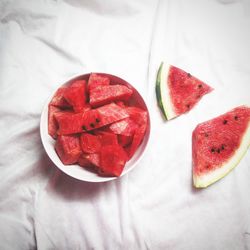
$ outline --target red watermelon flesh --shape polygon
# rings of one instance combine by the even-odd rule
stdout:
[[[79,137],[70,135],[71,136],[58,136],[55,146],[56,151],[63,164],[67,165],[76,163],[82,152],[80,146]]]
[[[135,130],[140,126],[147,124],[148,120],[148,115],[146,111],[142,109],[135,107],[126,107],[126,111],[128,112],[129,116],[129,117],[124,119],[120,121],[118,121],[110,125],[109,129],[114,133],[126,136],[131,136],[133,135]]]
[[[242,156],[241,154],[233,163],[233,157],[240,152],[244,153],[247,149],[239,149],[244,142],[247,148],[250,143],[250,135],[249,131],[250,123],[250,108],[244,106],[240,106],[226,113],[208,121],[202,123],[197,126],[193,132],[192,139],[193,170],[194,184],[198,187],[205,187],[220,179],[229,172],[232,168],[236,166]]]
[[[109,128],[113,133],[122,135],[127,136],[131,136],[133,135],[135,130],[137,129],[138,125],[129,117],[111,124]]]
[[[120,176],[127,160],[127,155],[123,148],[117,144],[118,145],[108,145],[104,146],[101,148],[100,157],[100,172],[98,172],[102,175],[109,176]]]
[[[56,139],[57,135],[58,125],[56,120],[54,116],[56,112],[57,113],[62,111],[57,107],[52,105],[49,105],[48,114],[48,131],[49,135],[55,139]]]
[[[113,133],[105,132],[100,132],[98,133],[99,139],[100,141],[102,146],[111,145],[117,145],[118,143],[117,135]]]
[[[119,106],[125,108],[126,106],[124,102],[122,101],[116,101],[115,103]]]
[[[64,93],[67,91],[67,87],[60,87],[56,92],[53,97],[50,103],[50,105],[56,106],[62,109],[66,109],[71,107],[69,103],[68,103],[64,97]]]
[[[212,91],[212,88],[208,85],[190,74],[181,69],[174,66],[170,66],[169,73],[168,81],[167,83],[170,91],[170,95],[176,115],[182,114],[192,109],[195,104],[202,98],[202,96]]]
[[[48,121],[48,126],[49,134],[56,139],[55,149],[62,162],[66,165],[78,163],[80,166],[88,168],[104,176],[120,176],[128,158],[125,148],[131,151],[143,141],[138,139],[138,131],[135,137],[133,133],[139,129],[143,124],[147,124],[147,113],[142,109],[131,107],[131,101],[134,97],[133,91],[124,85],[110,85],[110,79],[102,75],[92,74],[89,78],[87,85],[85,80],[78,80],[66,86],[59,88],[49,104]],[[96,95],[91,107],[88,98],[88,93]],[[102,100],[97,98],[99,98],[99,94],[103,95]],[[109,128],[113,125],[113,131]],[[111,78],[114,84],[114,79]]]
[[[126,147],[132,143],[133,137],[134,136],[128,136],[120,134],[118,135],[117,136],[119,145],[123,146],[121,147]]]
[[[129,88],[125,86],[121,85],[110,85],[108,86],[99,86],[93,89],[91,89],[89,93],[89,97],[90,101],[89,102],[91,106],[95,107],[103,105],[119,100],[119,101],[124,100],[128,100],[129,98],[133,93],[133,91]]]
[[[56,118],[59,125],[58,134],[64,135],[67,134],[71,134],[83,132],[90,131],[94,129],[99,128],[114,122],[128,117],[126,110],[113,103],[107,105],[81,113],[74,114],[57,117]]]
[[[78,161],[79,165],[83,167],[89,167],[93,169],[98,170],[100,165],[100,155],[99,153],[95,153],[87,154],[83,153],[79,158]]]
[[[86,104],[87,93],[86,86],[87,88],[86,81],[84,80],[78,80],[74,82],[65,90],[63,95],[67,102],[72,106],[74,111],[76,112],[80,112],[84,111]]]
[[[123,108],[119,106],[114,103],[111,103],[98,108],[97,109],[101,117],[101,125],[104,126],[125,118],[129,116],[125,108]]]
[[[130,146],[125,149],[127,150],[129,157],[130,160],[142,142],[146,131],[147,125],[145,124],[141,126],[136,129],[135,131],[131,145],[128,145]]]
[[[147,124],[148,120],[148,115],[147,111],[144,110],[137,107],[127,107],[126,110],[128,113],[131,120],[133,121],[139,126]]]
[[[91,162],[87,159],[84,157],[83,158],[83,154],[79,157],[78,162],[78,163],[81,167],[86,168],[91,168],[93,166]]]
[[[80,137],[80,142],[82,151],[85,153],[98,153],[100,151],[101,147],[101,143],[100,139],[97,135],[93,135],[88,133],[82,133]]]
[[[108,77],[99,75],[95,73],[91,73],[88,82],[88,90],[90,91],[95,88],[99,86],[106,86],[110,84],[110,79]]]

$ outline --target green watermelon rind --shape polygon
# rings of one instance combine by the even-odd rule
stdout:
[[[193,174],[193,183],[196,188],[205,188],[223,178],[224,177],[236,167],[240,162],[242,158],[243,158],[247,151],[250,146],[250,123],[249,121],[248,126],[248,127],[242,138],[241,142],[239,147],[231,158],[227,160],[227,162],[223,165],[222,163],[221,167],[208,174],[201,175],[197,175]]]
[[[166,63],[162,62],[160,66],[157,74],[156,85],[156,92],[157,102],[160,109],[163,115],[166,120],[169,120],[177,116],[173,109],[173,106],[171,100],[167,83],[168,79],[170,65],[169,65]]]

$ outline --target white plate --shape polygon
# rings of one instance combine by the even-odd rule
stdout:
[[[64,165],[59,158],[56,152],[54,147],[55,141],[48,133],[48,105],[54,93],[47,101],[43,109],[40,122],[40,133],[42,142],[46,152],[55,165],[66,174],[79,180],[91,182],[104,182],[112,180],[119,178],[120,177],[103,177],[97,174],[77,165]],[[137,150],[132,158],[127,162],[121,175],[122,176],[130,171],[135,168],[141,158],[142,158],[148,144],[150,135],[150,115],[148,115],[148,124],[146,132],[143,141],[140,146]],[[101,73],[96,74],[104,75],[110,77],[111,83],[126,85],[133,89],[134,92],[132,98],[137,104],[140,107],[149,112],[145,102],[142,97],[139,93],[133,86],[122,79],[113,75]],[[87,80],[90,74],[86,74],[75,77],[62,85],[67,85],[76,80],[83,79]]]

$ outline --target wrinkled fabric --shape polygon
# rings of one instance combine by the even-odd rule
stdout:
[[[196,190],[192,185],[191,134],[196,125],[242,104],[250,105],[250,4],[249,0],[178,1],[149,1],[53,0],[24,1],[0,0],[0,153],[0,249],[42,249],[173,249],[177,250],[250,249],[250,154],[249,150],[236,168],[228,176],[206,189]],[[151,138],[146,154],[135,169],[123,177],[106,183],[88,183],[73,179],[57,169],[45,153],[40,139],[39,128],[40,116],[45,102],[60,85],[74,76],[90,72],[106,72],[122,77],[138,89],[148,104],[151,118]],[[166,61],[184,69],[212,86],[215,90],[203,98],[189,113],[165,123],[157,106],[155,94],[156,73],[161,61]]]

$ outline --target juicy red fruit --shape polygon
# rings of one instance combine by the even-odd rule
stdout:
[[[176,114],[180,115],[192,109],[204,95],[212,91],[213,89],[208,85],[202,81],[181,69],[174,66],[170,66],[169,78],[167,83],[169,86],[171,99],[173,103],[173,104]]]
[[[95,73],[91,73],[88,81],[88,90],[90,91],[95,88],[99,86],[106,86],[110,84],[110,79],[108,77],[99,75]]]
[[[103,175],[112,176],[120,176],[124,168],[125,164],[127,160],[127,156],[126,153],[122,147],[118,145],[107,145],[103,147],[102,148],[100,154],[100,168],[101,172],[99,172]]]
[[[141,143],[143,139],[148,122],[148,115],[146,111],[140,108],[144,104],[134,107],[132,103],[136,96],[131,88],[121,84],[116,84],[120,81],[114,78],[92,73],[89,78],[87,83],[85,80],[76,80],[65,86],[59,88],[49,104],[48,123],[48,133],[56,140],[55,149],[63,164],[68,165],[77,163],[81,166],[97,173],[103,176],[120,176],[128,159],[132,156]]]
[[[194,170],[195,174],[200,175],[205,174],[210,171],[215,169],[220,168],[223,163],[230,159],[235,152],[239,147],[244,133],[247,129],[250,119],[250,109],[243,106],[240,106],[224,114],[205,122],[198,125],[193,132],[192,137],[192,149]]]
[[[82,152],[80,146],[79,137],[78,137],[74,135],[69,135],[71,136],[58,136],[55,146],[56,151],[58,155],[62,162],[66,165],[73,164],[77,162]]]
[[[79,112],[83,111],[85,106],[86,106],[87,92],[86,87],[87,89],[86,81],[84,80],[78,80],[74,82],[73,82],[64,93],[63,95],[65,99],[72,107],[75,112]]]
[[[111,102],[117,101],[128,100],[131,95],[132,95],[133,91],[129,88],[125,86],[121,85],[111,85],[107,86],[99,86],[93,89],[91,89],[89,93],[90,103],[91,106],[95,107],[110,103]]]
[[[98,136],[87,133],[82,133],[80,137],[81,148],[83,152],[88,153],[96,153],[100,151],[101,147],[101,142],[99,137]]]

